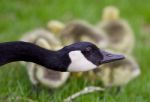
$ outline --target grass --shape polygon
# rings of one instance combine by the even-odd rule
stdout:
[[[121,11],[121,16],[128,20],[132,27],[135,34],[136,40],[136,44],[134,52],[134,56],[136,57],[139,64],[142,72],[141,76],[136,79],[128,84],[123,92],[117,95],[108,93],[109,92],[100,93],[96,92],[91,94],[85,95],[76,99],[75,102],[100,102],[98,101],[105,102],[150,102],[150,96],[149,98],[150,93],[149,88],[150,90],[150,71],[149,66],[150,56],[149,51],[150,53],[150,41],[149,34],[147,34],[142,31],[142,27],[144,23],[150,23],[150,1],[148,0],[140,1],[142,0],[102,0],[104,1],[98,0],[42,0],[0,0],[0,42],[18,40],[22,35],[22,34],[35,28],[45,26],[47,22],[51,19],[57,19],[65,22],[74,19],[83,19],[88,21],[93,24],[95,24],[99,21],[101,16],[102,8],[108,5],[114,5],[118,7]],[[50,93],[44,88],[40,88],[39,94],[37,94],[31,90],[32,86],[29,81],[25,68],[17,63],[13,63],[0,67],[0,102],[32,102],[62,102],[62,100],[71,94],[81,89],[86,86],[93,84],[86,80],[74,78],[70,78],[68,82],[62,87]]]

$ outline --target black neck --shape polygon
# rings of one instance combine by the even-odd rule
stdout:
[[[11,62],[18,61],[22,61],[33,62],[37,64],[41,65],[49,69],[51,69],[59,71],[66,71],[67,63],[65,66],[59,55],[57,52],[48,50],[45,49],[35,45],[31,43],[24,42],[18,41],[15,42],[12,42],[0,43],[0,66]]]

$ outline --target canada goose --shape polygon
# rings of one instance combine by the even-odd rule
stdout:
[[[34,44],[26,42],[20,41],[13,41],[15,42],[10,42],[0,43],[0,66],[4,65],[11,62],[19,61],[23,61],[32,62],[40,65],[46,67],[44,68],[51,69],[57,71],[68,71],[70,72],[85,71],[89,70],[94,69],[100,65],[104,63],[112,62],[113,61],[117,60],[124,59],[124,56],[122,55],[108,53],[108,52],[101,50],[95,45],[89,42],[80,42],[69,45],[59,50],[55,51],[45,49],[38,46]]]
[[[108,42],[106,35],[107,34],[103,34],[105,33],[96,29],[91,25],[84,21],[78,20],[75,21],[73,21],[67,24],[65,28],[63,29],[61,33],[62,39],[64,39],[64,43],[66,44],[66,43],[68,44],[80,41],[86,41],[91,42],[100,46],[97,47],[104,48],[107,46],[107,40]]]
[[[68,78],[70,73],[68,72],[62,72],[54,71],[49,69],[43,68],[43,67],[30,62],[28,63],[27,64],[27,68],[30,79],[33,85],[37,85],[39,83],[46,86],[50,88],[57,88],[61,86],[65,83]],[[37,39],[35,43],[40,46],[44,48],[51,49],[50,45],[45,39],[41,38],[40,38],[38,39]]]
[[[55,34],[59,37],[60,37],[60,32],[65,28],[65,24],[64,24],[61,22],[57,20],[50,20],[47,25],[47,27],[50,31],[51,32]]]
[[[112,49],[113,50],[118,51],[129,54],[132,52],[134,45],[134,35],[132,30],[127,21],[123,20],[119,18],[119,9],[115,8],[117,7],[111,6],[107,6],[109,7],[104,8],[102,16],[102,20],[98,25],[97,27],[105,32],[108,36],[109,41],[108,48]]]
[[[96,79],[99,78],[97,79],[101,79],[105,87],[121,87],[125,85],[130,81],[136,77],[140,74],[140,69],[136,61],[131,57],[126,55],[126,59],[115,62],[104,64],[106,65],[101,66],[101,68],[98,68],[93,71],[95,73],[96,77]]]

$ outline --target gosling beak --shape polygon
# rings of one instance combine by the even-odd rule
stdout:
[[[115,61],[124,59],[125,57],[123,55],[115,54],[110,53],[102,50],[99,51],[101,52],[103,56],[103,61],[102,59],[101,63],[106,63]]]

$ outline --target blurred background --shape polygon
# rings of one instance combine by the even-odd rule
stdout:
[[[103,10],[106,6],[112,5],[118,8],[120,11],[121,18],[125,19],[129,24],[133,32],[135,39],[135,45],[132,53],[137,62],[139,66],[141,71],[141,75],[137,78],[129,83],[124,87],[123,91],[118,94],[114,94],[107,91],[101,92],[97,92],[81,96],[76,99],[75,98],[75,102],[108,102],[150,102],[149,94],[150,96],[150,91],[148,91],[150,88],[150,73],[149,69],[150,57],[149,52],[150,54],[150,37],[149,39],[150,33],[150,7],[149,5],[150,1],[148,0],[143,1],[139,0],[109,0],[105,1],[97,0],[52,0],[7,0],[0,0],[0,42],[15,41],[20,39],[25,33],[33,30],[37,28],[42,28],[46,27],[48,22],[51,20],[58,20],[64,23],[74,20],[82,20],[86,21],[92,25],[98,24],[102,18],[102,14]],[[61,87],[54,90],[50,90],[45,87],[38,87],[38,93],[33,90],[32,85],[30,81],[25,67],[18,63],[12,63],[1,67],[0,72],[0,102],[17,102],[15,101],[22,102],[62,102],[65,98],[78,91],[82,89],[86,86],[94,85],[98,86],[102,81],[98,80],[93,83],[92,81],[86,80],[82,77],[70,77],[65,84]]]

